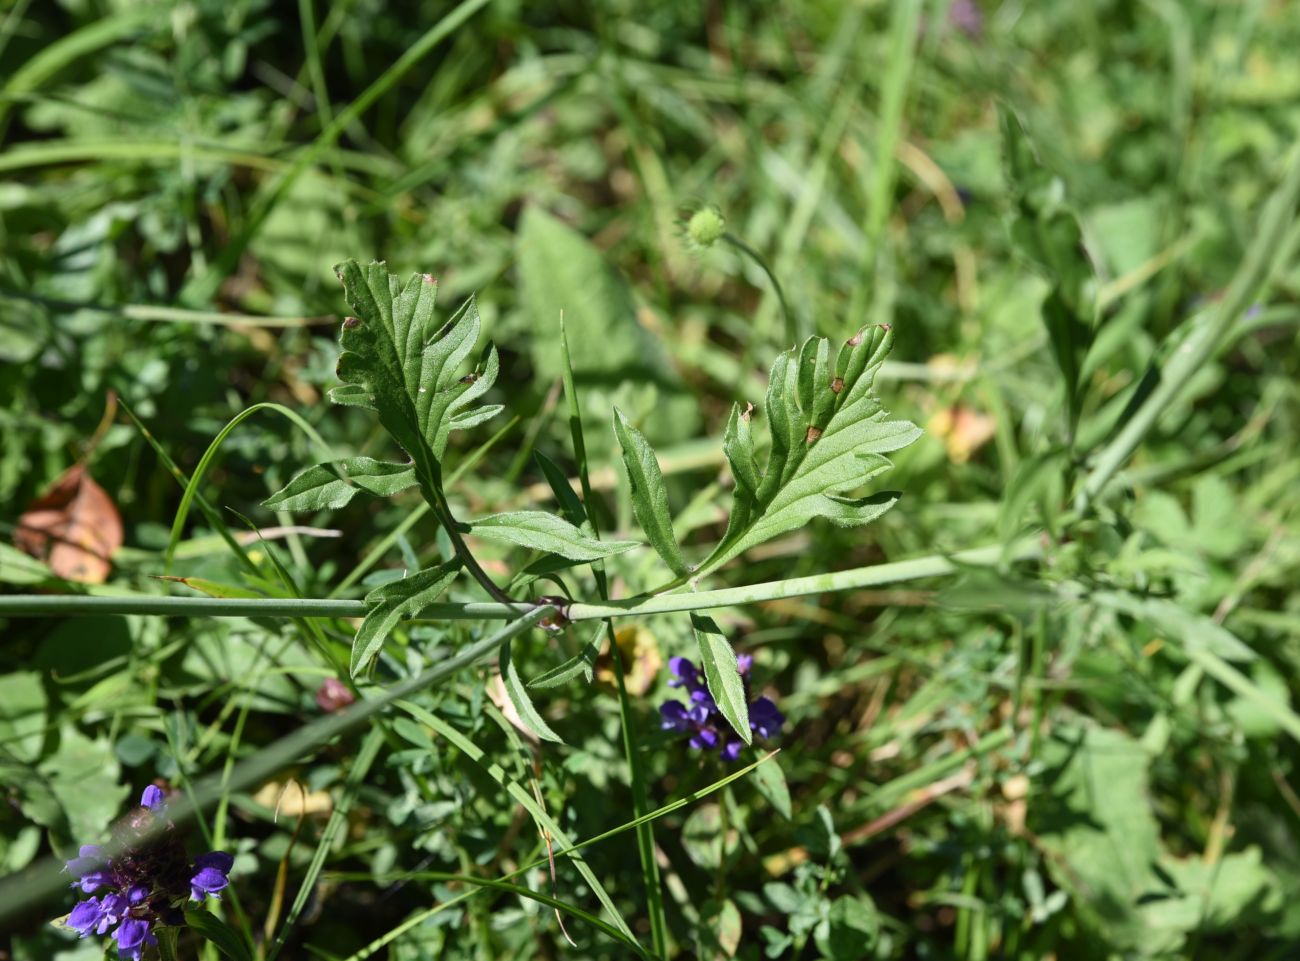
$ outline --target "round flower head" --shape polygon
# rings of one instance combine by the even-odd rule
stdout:
[[[719,209],[710,205],[702,207],[692,215],[686,225],[687,238],[692,245],[701,249],[711,247],[724,236],[726,229],[726,222]]]

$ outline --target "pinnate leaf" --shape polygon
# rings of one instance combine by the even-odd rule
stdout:
[[[908,446],[922,433],[910,422],[891,419],[873,391],[875,376],[892,346],[892,331],[885,327],[864,328],[842,346],[832,365],[829,340],[811,337],[798,350],[780,354],[772,367],[764,408],[772,437],[766,465],[759,469],[752,430],[755,412],[752,406],[734,408],[724,434],[724,451],[735,479],[732,510],[724,538],[700,566],[699,574],[711,570],[750,548],[821,517],[843,527],[864,525],[885,513],[899,498],[894,491],[858,497],[850,496],[892,465],[882,454]]]
[[[543,512],[529,511],[499,513],[471,522],[471,532],[476,536],[559,555],[574,561],[595,561],[631,550],[641,545],[638,541],[618,540],[598,540],[561,518]]]
[[[354,640],[350,668],[353,677],[359,677],[369,670],[388,636],[403,618],[410,617],[434,602],[448,587],[459,571],[459,561],[451,561],[438,566],[420,571],[407,577],[381,585],[370,592],[365,599],[369,609]]]
[[[428,275],[413,275],[404,285],[381,262],[363,266],[352,260],[335,266],[355,315],[343,323],[338,374],[344,384],[330,393],[335,402],[373,407],[383,426],[412,458],[415,475],[422,485],[434,486],[440,477],[440,462],[451,430],[475,424],[492,415],[465,409],[492,386],[500,369],[496,351],[490,348],[479,369],[462,375],[462,367],[476,347],[482,324],[472,297],[443,328],[433,318],[437,285]]]

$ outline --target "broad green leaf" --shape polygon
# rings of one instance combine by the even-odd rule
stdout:
[[[753,782],[756,789],[779,814],[787,820],[792,817],[792,806],[790,792],[778,758],[772,760],[755,768]]]
[[[40,759],[45,738],[47,701],[40,672],[11,672],[0,677],[0,744],[4,753],[14,760],[25,763],[34,763]]]
[[[614,429],[622,450],[622,457],[630,484],[633,508],[636,518],[654,548],[670,569],[679,576],[687,576],[692,572],[679,550],[673,530],[662,473],[652,448],[644,436],[626,420],[622,412],[614,408]]]
[[[1029,826],[1048,856],[1044,863],[1060,886],[1070,892],[1083,920],[1102,935],[1111,949],[1135,957],[1174,957],[1195,933],[1241,923],[1243,906],[1249,903],[1252,913],[1276,910],[1280,899],[1272,874],[1261,865],[1257,848],[1226,855],[1215,865],[1204,864],[1200,858],[1178,859],[1165,850],[1149,794],[1149,756],[1140,744],[1121,732],[1082,724],[1056,726],[1041,752],[1043,792],[1036,793]]]
[[[1118,591],[1097,591],[1089,596],[1092,602],[1146,622],[1164,634],[1167,639],[1190,654],[1206,652],[1230,661],[1247,662],[1257,658],[1255,652],[1224,627],[1207,617],[1164,598],[1141,597]]]
[[[519,675],[512,658],[511,641],[506,641],[500,648],[499,666],[503,684],[519,718],[530,731],[542,739],[556,743],[563,743],[562,738],[551,729],[535,708]]]
[[[573,561],[594,561],[629,551],[642,545],[636,541],[598,540],[559,517],[542,512],[529,511],[499,513],[470,522],[471,533],[476,536],[559,555]]]
[[[369,670],[389,634],[403,618],[414,616],[418,611],[434,602],[445,591],[460,569],[459,560],[454,560],[383,585],[370,592],[365,599],[369,609],[354,640],[350,668],[353,677],[358,677]]]
[[[698,642],[702,665],[709,691],[723,716],[748,746],[752,740],[744,682],[740,674],[736,656],[730,644],[715,622],[710,617],[691,613],[692,626]]]
[[[415,485],[417,481],[414,470],[410,465],[383,462],[369,457],[359,456],[345,459],[337,464],[321,464],[309,468],[295,477],[283,488],[261,503],[266,508],[290,511],[312,511],[339,508],[347,504],[360,489],[379,496],[390,496]]]
[[[708,901],[702,909],[697,938],[701,943],[702,949],[698,957],[727,958],[735,957],[741,943],[743,930],[742,917],[739,908],[729,899],[722,901]]]
[[[798,349],[779,355],[772,368],[764,408],[772,439],[765,467],[758,468],[752,429],[755,412],[752,406],[734,408],[724,435],[724,451],[735,479],[732,509],[725,536],[695,573],[707,573],[749,548],[822,517],[840,526],[859,526],[878,518],[897,502],[898,493],[886,492],[860,497],[849,496],[892,465],[882,454],[910,445],[922,432],[910,422],[891,419],[872,390],[876,374],[892,346],[892,332],[886,327],[864,328],[842,346],[832,365],[829,340],[811,337]]]
[[[66,831],[72,839],[93,839],[99,837],[118,814],[130,788],[119,783],[121,768],[108,737],[90,740],[69,723],[59,730],[57,751],[41,760],[36,769],[38,776],[29,787],[31,791],[22,800],[22,810],[29,820]]]
[[[713,803],[706,803],[693,810],[683,824],[680,836],[682,845],[688,855],[698,866],[707,870],[717,870],[735,850],[740,836],[734,827],[724,833],[720,805]]]
[[[8,544],[0,543],[0,583],[17,584],[32,584],[59,579],[47,565]]]
[[[829,961],[854,961],[869,956],[879,933],[879,913],[866,893],[859,895],[847,895],[836,898],[830,907],[826,917],[814,930],[814,939],[818,948]]]
[[[377,411],[382,425],[412,459],[412,469],[422,486],[431,489],[441,481],[440,462],[451,430],[478,422],[479,416],[465,409],[492,386],[500,369],[496,350],[490,348],[479,369],[462,375],[462,367],[477,345],[481,324],[472,298],[442,327],[433,318],[437,284],[427,275],[413,275],[404,285],[379,262],[365,266],[349,260],[334,268],[344,285],[346,297],[356,315],[343,321],[338,376],[345,383],[330,393],[339,403],[368,405]]]
[[[191,908],[185,911],[186,925],[215,946],[223,955],[236,961],[252,961],[252,956],[247,946],[237,931],[215,915],[205,910]]]

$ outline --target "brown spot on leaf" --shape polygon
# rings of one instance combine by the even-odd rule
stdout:
[[[807,444],[813,444],[822,436],[823,430],[815,426],[809,426],[807,430],[805,439]]]
[[[358,317],[350,316],[344,319],[343,326],[346,329],[352,329],[360,326],[361,321]]]
[[[843,379],[839,377],[835,377],[830,384],[830,388],[834,394],[838,394],[842,392],[844,388],[844,383]]]
[[[438,282],[437,278],[428,273],[424,273],[421,275],[424,283],[437,286]]]
[[[471,372],[460,378],[459,383],[466,385],[472,385],[478,380],[478,373]]]
[[[847,342],[848,346],[855,347],[859,345],[862,341],[861,330],[849,338]]]
[[[745,410],[742,413],[742,418],[747,421],[751,420],[755,409],[753,402],[746,402]]]
[[[47,563],[53,572],[64,579],[87,583],[104,583],[111,568],[111,557],[123,544],[123,529],[120,514],[110,497],[89,475],[84,465],[77,465],[64,472],[19,518],[13,541],[19,549]]]

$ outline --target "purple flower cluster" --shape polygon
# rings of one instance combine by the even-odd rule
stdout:
[[[81,845],[78,856],[67,862],[67,870],[76,879],[71,886],[92,897],[77,903],[66,923],[83,937],[111,933],[117,942],[120,958],[139,961],[145,946],[158,943],[152,929],[157,925],[179,925],[185,922],[180,906],[187,895],[191,901],[202,901],[208,894],[216,898],[227,885],[233,857],[221,852],[209,852],[190,862],[167,814],[164,793],[152,784],[142,794],[140,805],[113,827],[115,853],[111,855],[98,845]]]
[[[736,760],[745,744],[721,713],[706,685],[703,675],[691,660],[681,657],[670,658],[669,666],[675,677],[668,686],[685,688],[690,700],[685,704],[672,699],[660,706],[662,728],[688,735],[690,747],[703,750],[720,749],[720,757],[729,762]],[[784,718],[773,701],[764,695],[752,700],[749,690],[752,655],[739,655],[737,659],[749,706],[750,728],[760,737],[766,739],[778,736]]]

